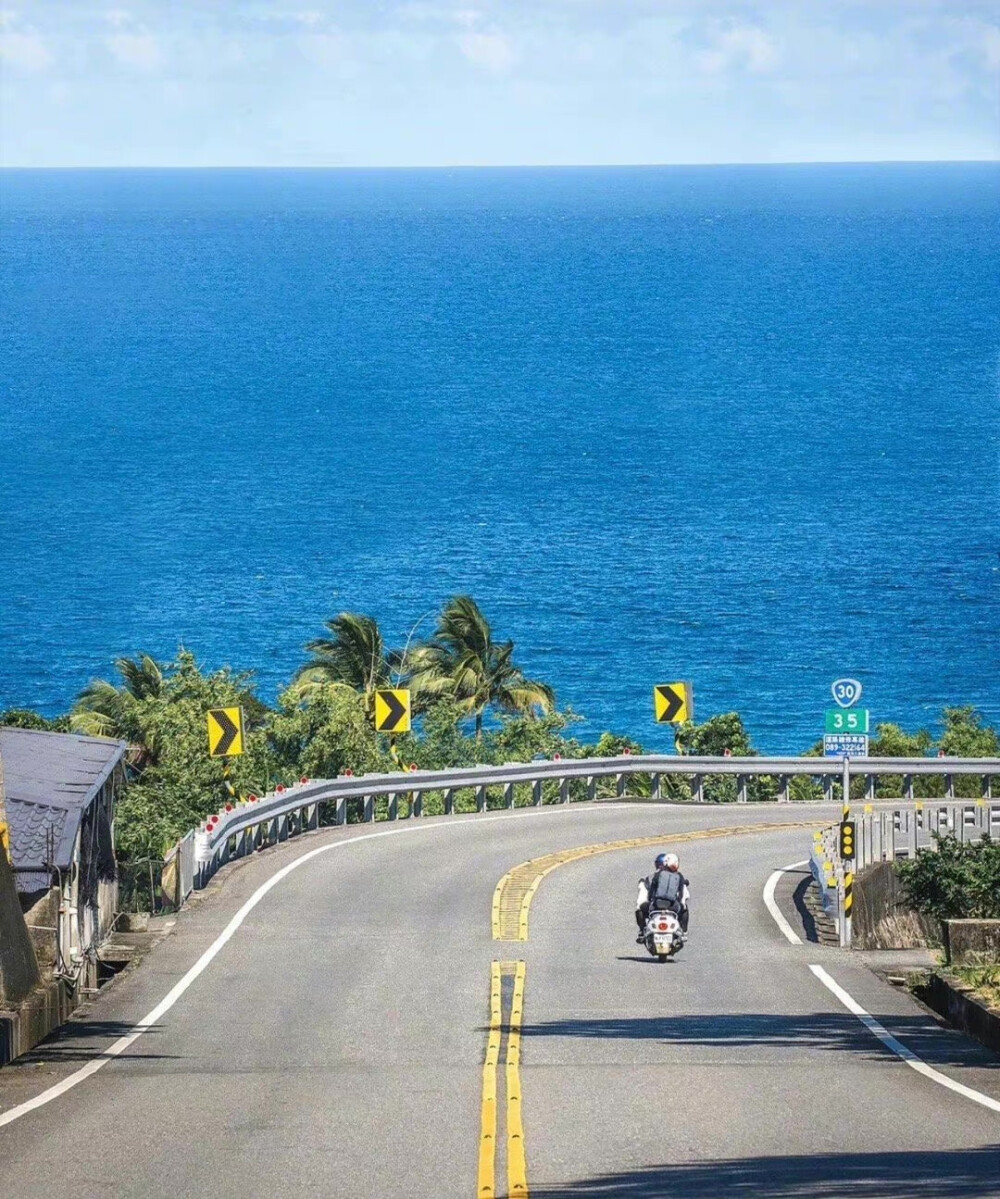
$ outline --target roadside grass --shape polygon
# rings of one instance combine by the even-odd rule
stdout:
[[[976,965],[948,968],[950,973],[972,988],[974,997],[992,1008],[1000,1009],[1000,962],[990,962]]]

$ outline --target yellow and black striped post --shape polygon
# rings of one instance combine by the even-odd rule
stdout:
[[[847,870],[844,875],[843,908],[843,928],[841,941],[844,947],[850,947],[852,938],[853,883],[854,879],[854,871]]]

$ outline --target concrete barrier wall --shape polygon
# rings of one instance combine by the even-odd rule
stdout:
[[[1000,919],[958,919],[944,921],[944,943],[948,962],[955,965],[978,965],[988,961],[1000,961]]]

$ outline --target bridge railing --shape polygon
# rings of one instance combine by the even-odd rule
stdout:
[[[915,857],[918,849],[933,848],[937,836],[952,835],[962,843],[977,841],[986,835],[1000,841],[1000,804],[987,797],[958,803],[934,799],[906,805],[883,805],[865,804],[862,809],[852,808],[851,817],[855,824],[855,859],[846,863],[839,855],[839,829],[835,822],[815,834],[810,861],[810,867],[820,893],[823,908],[836,924],[842,946],[851,944],[850,921],[845,919],[845,904],[849,881],[853,886],[853,876],[875,863]]]
[[[417,770],[310,781],[278,789],[260,798],[226,804],[194,831],[193,888],[202,888],[222,865],[259,849],[320,827],[320,805],[326,806],[336,824],[347,824],[350,804],[360,820],[399,819],[401,803],[414,819],[423,816],[425,795],[441,795],[443,815],[456,815],[456,794],[473,792],[476,812],[486,811],[490,792],[501,792],[503,808],[516,807],[517,788],[528,789],[529,803],[538,807],[545,800],[569,803],[574,797],[596,799],[599,782],[609,783],[614,795],[627,797],[629,781],[640,775],[648,782],[648,798],[660,800],[669,789],[666,779],[689,779],[691,796],[695,803],[704,799],[706,778],[733,777],[735,802],[748,802],[750,780],[773,780],[776,800],[788,801],[792,778],[813,779],[827,800],[838,798],[837,783],[842,793],[845,761],[812,757],[706,757],[663,755],[624,755],[612,758],[560,759],[427,771]],[[995,779],[1000,781],[1000,759],[867,759],[846,760],[848,783],[864,778],[865,795],[876,796],[879,778],[902,778],[904,791],[912,793],[921,780],[943,780],[945,791],[954,794],[955,778],[977,777],[983,796],[990,799]]]

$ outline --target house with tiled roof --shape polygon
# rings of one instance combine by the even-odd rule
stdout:
[[[4,727],[0,729],[0,756],[2,760],[11,864],[20,903],[43,973],[61,979],[75,992],[96,986],[98,949],[111,932],[117,908],[117,868],[114,849],[114,817],[117,800],[125,784],[126,742],[72,734]]]

